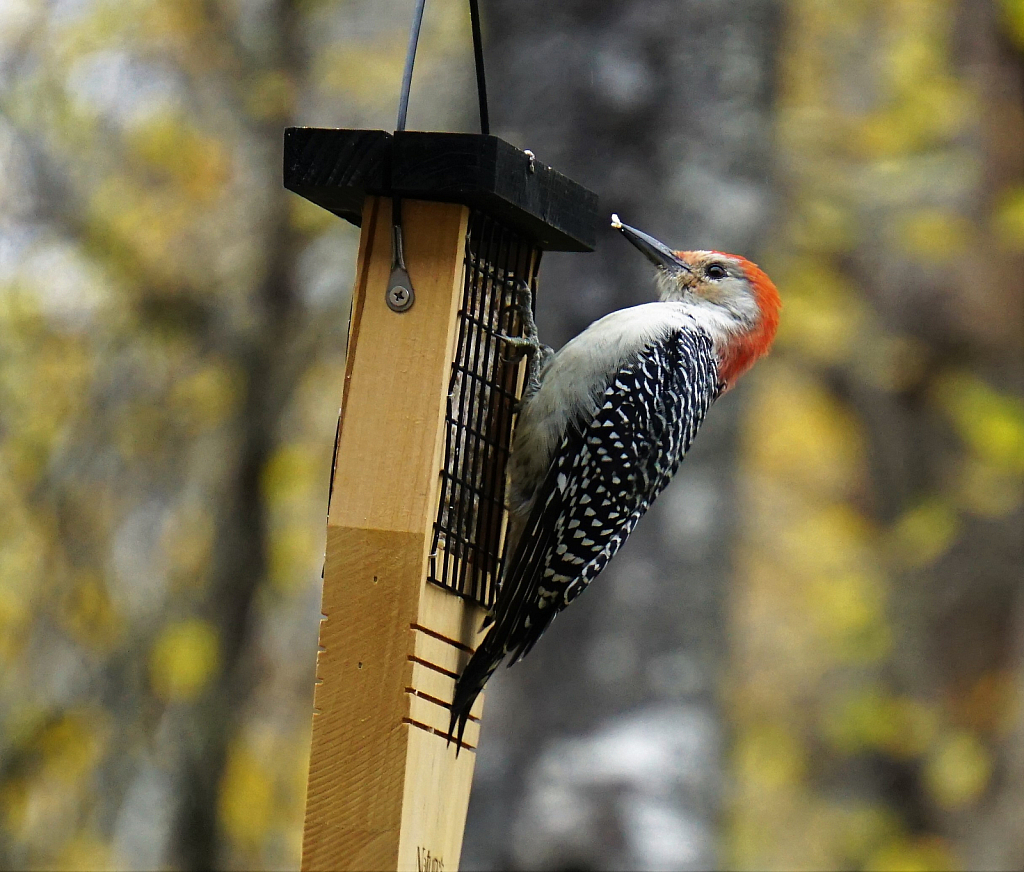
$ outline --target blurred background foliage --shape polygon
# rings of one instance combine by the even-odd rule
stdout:
[[[787,302],[776,356],[758,373],[744,427],[741,485],[748,497],[732,616],[733,666],[726,693],[735,737],[731,756],[736,792],[729,814],[727,855],[735,865],[894,868],[1018,868],[1023,858],[1021,669],[1024,664],[1024,403],[1021,396],[1024,331],[1024,237],[1020,223],[1024,139],[1022,3],[917,2],[827,4],[792,2],[780,49],[776,130],[781,214],[764,257]]]
[[[525,4],[520,12],[484,2],[498,132],[600,192],[606,208],[682,247],[740,248],[759,259],[779,285],[786,305],[776,353],[716,408],[700,449],[647,524],[650,550],[631,549],[521,666],[494,682],[467,837],[466,868],[1020,868],[1024,863],[1024,30],[1023,0],[778,0]],[[392,127],[412,3],[393,0],[5,0],[0,7],[0,866],[7,868],[290,868],[298,865],[330,456],[340,390],[356,230],[281,189],[283,126]],[[606,237],[596,255],[552,257],[542,273],[541,333],[556,345],[606,310],[653,296],[641,263]],[[473,129],[472,72],[465,4],[429,3],[409,120],[414,129]],[[665,750],[681,774],[705,766],[676,804],[660,757],[633,753],[637,745]],[[658,616],[674,607],[716,633],[672,637]],[[632,591],[630,626],[599,635],[625,591]],[[734,144],[735,164],[704,172],[717,135]],[[550,691],[560,680],[586,696],[584,705]],[[597,794],[590,831],[576,798]],[[726,519],[708,539],[700,522],[717,510]],[[650,108],[688,99],[672,119]]]

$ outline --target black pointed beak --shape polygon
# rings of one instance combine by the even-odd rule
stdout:
[[[692,271],[686,263],[676,256],[674,252],[654,237],[621,222],[616,214],[613,214],[611,220],[612,227],[621,231],[625,237],[651,261],[660,268],[670,270],[682,270],[688,273]]]

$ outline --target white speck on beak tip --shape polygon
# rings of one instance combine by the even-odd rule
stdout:
[[[617,214],[613,213],[611,216],[611,227],[615,229],[622,229],[622,224]]]

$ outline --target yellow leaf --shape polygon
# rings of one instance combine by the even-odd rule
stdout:
[[[928,345],[910,336],[888,335],[880,331],[872,330],[869,334],[861,336],[858,346],[860,350],[856,362],[857,374],[871,385],[892,392],[903,390],[919,383],[927,373],[930,360]]]
[[[313,527],[308,523],[299,522],[286,524],[280,529],[273,531],[271,536],[269,560],[271,581],[276,589],[287,592],[307,584],[312,570],[318,573],[323,556],[323,532],[317,527]]]
[[[867,872],[951,872],[959,868],[948,845],[936,836],[913,839],[902,837],[887,843],[869,857],[864,867]]]
[[[43,766],[47,774],[66,783],[78,783],[99,761],[105,746],[106,729],[101,714],[93,710],[80,709],[68,712],[56,722],[47,726],[35,740],[35,747],[42,757]]]
[[[95,648],[108,649],[117,641],[122,629],[120,617],[111,601],[103,580],[93,573],[82,573],[69,587],[62,598],[60,614],[63,624],[75,638]]]
[[[0,654],[9,652],[7,646],[15,643],[20,631],[32,622],[35,586],[43,571],[44,557],[47,551],[45,540],[27,519],[17,517],[13,510],[4,509],[9,512],[6,530],[0,536]],[[0,469],[6,458],[0,452]],[[5,658],[0,657],[1,662],[11,662]]]
[[[56,867],[69,872],[97,872],[113,867],[111,859],[109,846],[96,834],[81,832],[76,835],[62,847],[57,856]]]
[[[1024,0],[1000,0],[1005,29],[1009,35],[1020,48],[1024,48]]]
[[[164,628],[153,647],[150,658],[150,675],[155,693],[161,698],[168,701],[191,700],[200,694],[215,674],[219,666],[219,639],[211,623],[198,619],[188,619],[171,624]]]
[[[844,809],[839,836],[840,849],[846,857],[859,860],[868,856],[876,850],[878,846],[890,842],[898,836],[901,830],[901,822],[898,815],[894,810],[882,806],[856,804]],[[854,861],[847,866],[858,868],[860,864]]]
[[[931,564],[945,553],[954,543],[959,532],[960,522],[954,507],[945,501],[936,498],[920,504],[904,513],[895,523],[890,540],[894,558],[908,566],[918,568]]]
[[[791,571],[816,580],[824,576],[829,579],[859,572],[871,558],[870,552],[873,529],[861,515],[849,506],[839,503],[824,503],[777,531],[780,550],[785,557]]]
[[[194,44],[208,26],[202,3],[198,0],[172,0],[172,2],[157,2],[149,4],[145,14],[141,18],[144,34],[153,38],[162,39],[173,38],[185,44]]]
[[[184,418],[191,422],[196,432],[207,430],[218,425],[228,417],[238,401],[241,389],[240,374],[225,364],[212,363],[174,381],[168,399],[174,408],[176,418],[180,420]]]
[[[907,697],[891,696],[878,687],[866,687],[833,701],[824,712],[823,731],[834,746],[845,753],[851,754],[867,749],[878,749],[901,758],[912,758],[922,754],[932,741],[937,729],[937,718],[934,712],[922,703]]]
[[[815,360],[827,363],[839,363],[846,359],[863,330],[866,314],[857,289],[826,261],[805,256],[782,268],[779,274],[779,285],[785,289],[785,311],[780,323],[779,340],[781,344],[795,347]]]
[[[973,242],[973,226],[964,216],[940,209],[923,209],[905,215],[897,221],[896,232],[901,248],[910,255],[927,262],[945,262],[963,254]]]
[[[318,476],[326,483],[326,478],[329,474],[329,469],[318,468],[318,459],[305,446],[294,444],[284,444],[274,453],[265,467],[262,478],[262,486],[268,500],[273,504],[278,504],[305,499],[313,482],[318,481]]]
[[[202,202],[210,202],[222,191],[230,175],[230,160],[224,145],[217,139],[199,131],[178,114],[165,114],[150,118],[128,135],[127,142],[134,152],[163,177],[163,181],[177,185],[193,199]]]
[[[894,40],[887,54],[889,62],[883,72],[895,92],[912,93],[922,81],[927,81],[943,71],[944,63],[943,46],[921,27],[922,21],[900,22],[905,28],[909,25],[914,28],[903,31],[898,39]]]
[[[782,725],[764,723],[749,726],[738,736],[735,748],[735,768],[738,776],[743,782],[764,791],[776,791],[792,787],[803,779],[806,768],[805,750],[793,732]]]
[[[353,41],[333,46],[330,51],[324,53],[316,65],[312,78],[327,93],[340,93],[369,107],[378,108],[383,94],[397,94],[400,85],[404,63],[405,45],[400,39]]]
[[[30,785],[27,776],[10,775],[0,786],[0,819],[2,819],[5,832],[10,833],[20,831],[26,824],[32,810]]]
[[[173,563],[173,572],[178,584],[187,587],[200,587],[204,584],[209,567],[215,532],[215,522],[206,504],[182,506],[164,527],[161,543],[163,552]]]
[[[995,208],[992,221],[993,227],[993,235],[1006,250],[1018,252],[1024,251],[1024,185],[1018,185],[1004,192]],[[1022,38],[1024,38],[1024,13],[1022,13]],[[1024,0],[1022,0],[1020,8],[1024,9]]]
[[[292,228],[301,233],[312,236],[323,232],[337,225],[339,220],[337,216],[323,208],[302,197],[295,196],[288,199],[289,213],[289,222]]]
[[[848,571],[817,577],[811,585],[808,605],[823,643],[839,661],[864,663],[875,662],[885,656],[891,643],[891,633],[887,625],[884,608],[885,590],[880,578],[862,572]]]
[[[864,471],[864,452],[862,435],[857,420],[825,388],[806,373],[774,362],[763,365],[754,382],[754,390],[744,435],[744,457],[757,471],[824,496],[840,497],[854,492],[860,485]]]
[[[962,439],[983,460],[995,467],[1017,474],[1024,474],[1024,403],[1017,397],[1001,393],[973,374],[965,371],[949,373],[937,382],[934,394],[935,400],[951,419]]]
[[[97,185],[89,205],[88,241],[106,264],[117,268],[130,277],[136,274],[140,263],[145,267],[148,281],[158,280],[174,286],[177,265],[169,260],[171,245],[181,233],[195,224],[194,206],[187,199],[170,196],[174,193],[165,189],[155,192],[143,188],[127,177],[110,176]]]
[[[981,796],[988,784],[993,771],[993,760],[990,752],[974,733],[963,731],[948,736],[927,760],[924,773],[925,783],[931,795],[939,805],[950,810],[974,803]]]
[[[267,834],[273,813],[273,787],[266,762],[240,741],[231,750],[220,788],[218,803],[219,816],[230,839],[238,846],[249,851],[255,851],[261,846]]]
[[[262,120],[277,118],[285,119],[292,113],[296,99],[297,89],[294,79],[282,70],[271,70],[256,76],[254,80],[247,85],[245,93],[246,108],[253,117]]]
[[[791,244],[798,250],[803,249],[823,253],[839,253],[852,250],[858,241],[860,228],[852,211],[834,200],[821,197],[811,196],[797,201],[790,231]],[[788,307],[792,290],[787,280],[786,303]]]

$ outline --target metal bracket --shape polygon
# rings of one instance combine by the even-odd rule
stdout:
[[[389,308],[396,313],[404,313],[412,307],[415,301],[415,295],[412,283],[405,264],[402,231],[401,224],[396,222],[392,226],[392,269],[386,294],[386,301]]]

